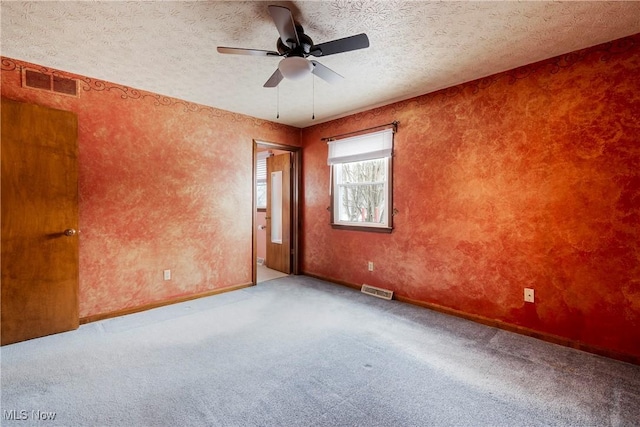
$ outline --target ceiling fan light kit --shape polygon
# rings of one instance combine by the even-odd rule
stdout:
[[[280,36],[276,44],[277,51],[273,51],[227,47],[218,47],[217,52],[224,54],[229,54],[259,56],[272,56],[285,57],[280,62],[276,70],[263,86],[266,87],[276,87],[284,77],[291,80],[299,80],[311,73],[330,83],[334,83],[343,79],[341,75],[314,60],[310,61],[306,59],[309,55],[317,57],[331,55],[369,47],[369,41],[367,35],[363,33],[315,45],[310,37],[304,33],[303,27],[295,22],[290,10],[284,6],[268,5],[268,11],[271,16]]]
[[[305,77],[311,73],[313,69],[312,63],[306,59],[301,57],[297,57],[288,57],[281,60],[278,66],[278,70],[279,70],[283,77],[292,80],[299,80]]]

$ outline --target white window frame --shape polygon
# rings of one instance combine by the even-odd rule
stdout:
[[[331,202],[331,224],[333,228],[342,229],[382,232],[390,233],[393,228],[392,219],[393,201],[392,197],[393,159],[393,128],[329,142],[329,147],[328,163],[331,167],[331,184],[330,188]],[[382,182],[384,186],[384,204],[381,222],[355,222],[340,220],[340,199],[340,187],[368,185],[379,185],[379,182],[348,184],[342,182],[341,172],[343,164],[348,163],[370,161],[384,159],[386,170],[386,180]]]

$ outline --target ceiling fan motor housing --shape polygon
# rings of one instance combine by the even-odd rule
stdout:
[[[281,55],[286,56],[296,56],[305,57],[309,56],[313,43],[312,39],[304,33],[302,27],[298,25],[296,27],[298,39],[301,44],[297,45],[295,40],[288,40],[288,44],[292,45],[289,46],[282,42],[281,38],[277,38],[277,50]]]

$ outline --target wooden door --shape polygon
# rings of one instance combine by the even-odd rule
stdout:
[[[267,200],[266,233],[267,250],[266,255],[266,267],[289,274],[291,270],[291,153],[267,157]]]
[[[8,344],[78,328],[78,213],[77,116],[73,113],[14,101],[3,98],[1,116],[1,313],[1,345]]]

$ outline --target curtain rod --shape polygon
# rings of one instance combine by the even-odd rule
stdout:
[[[358,133],[393,125],[393,132],[396,133],[399,122],[400,121],[394,121],[392,122],[368,128],[350,132],[342,134],[326,137],[321,138],[322,141],[330,141],[336,138],[356,134]]]

